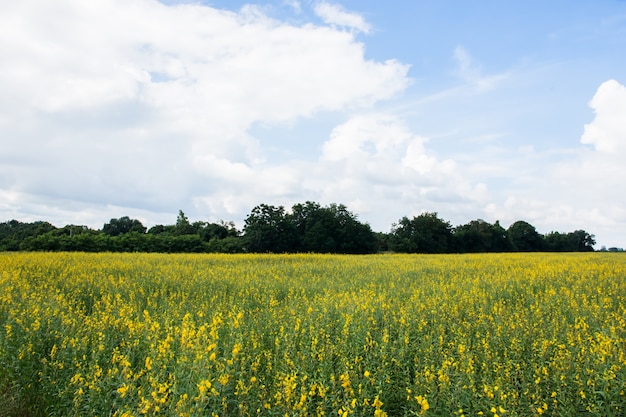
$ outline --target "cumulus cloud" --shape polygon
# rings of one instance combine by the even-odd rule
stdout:
[[[521,219],[525,219],[538,227],[541,232],[560,231],[572,231],[576,229],[584,229],[596,235],[600,244],[623,246],[623,233],[626,228],[626,197],[621,191],[626,173],[626,132],[622,123],[626,118],[626,88],[614,79],[601,84],[589,104],[595,115],[594,120],[585,126],[580,142],[592,147],[579,147],[560,151],[556,160],[548,155],[542,156],[532,151],[516,157],[511,154],[507,159],[510,169],[503,167],[502,174],[509,177],[511,186],[497,197],[502,202],[489,204],[485,211],[492,218],[498,218],[506,223]]]
[[[455,162],[449,159],[441,159],[427,149],[427,138],[414,134],[402,119],[387,113],[368,113],[353,116],[349,120],[333,129],[329,139],[323,144],[319,178],[325,178],[325,186],[321,194],[328,201],[345,201],[360,207],[361,213],[375,213],[375,226],[384,231],[403,215],[416,215],[424,211],[444,211],[448,213],[462,209],[467,204],[478,204],[486,198],[488,193],[484,184],[473,184],[464,179]]]
[[[339,162],[349,173],[366,176],[383,181],[387,179],[392,181],[402,176],[402,172],[414,172],[418,174],[428,176],[436,167],[437,161],[426,153],[424,146],[426,139],[412,134],[402,121],[393,116],[385,114],[366,114],[355,116],[333,130],[328,141],[323,144],[323,150],[322,159],[330,162]]]
[[[590,107],[594,110],[596,117],[592,123],[585,125],[584,132],[580,143],[593,145],[598,152],[607,153],[612,153],[619,152],[619,156],[623,158],[626,147],[626,125],[624,122],[626,119],[626,87],[615,80],[610,80],[603,83],[598,89],[590,103]]]
[[[592,150],[586,150],[581,153],[580,166],[577,177],[581,181],[592,182],[596,185],[588,189],[592,190],[601,190],[608,186],[616,188],[606,190],[606,196],[610,196],[621,187],[621,181],[626,175],[626,166],[623,162],[626,158],[626,128],[623,123],[626,118],[626,87],[615,80],[609,80],[600,85],[589,105],[595,113],[595,117],[592,122],[584,126],[584,131],[580,143],[593,145]],[[614,197],[601,199],[605,202],[623,200],[622,208],[626,206],[626,199],[616,195]]]
[[[315,13],[327,24],[342,26],[359,32],[368,33],[371,31],[371,27],[361,15],[347,11],[339,5],[326,2],[319,2],[314,8]]]
[[[570,171],[564,170],[569,178],[576,178],[576,183],[572,184],[572,189],[585,190],[577,193],[576,203],[582,218],[588,218],[597,229],[597,233],[607,237],[607,244],[619,245],[623,240],[623,234],[626,229],[626,196],[618,190],[623,189],[623,180],[626,176],[626,128],[623,123],[626,118],[626,86],[614,80],[610,80],[602,83],[589,104],[595,114],[594,120],[585,126],[581,140],[582,144],[592,144],[595,150],[582,152],[579,166],[571,167]]]
[[[0,191],[40,201],[76,201],[98,212],[103,207],[158,211],[173,210],[239,193],[251,190],[291,193],[295,183],[278,184],[293,171],[267,166],[262,142],[248,133],[254,123],[281,124],[326,111],[367,108],[406,89],[408,67],[396,61],[379,62],[365,59],[363,45],[355,41],[353,33],[338,29],[335,25],[366,31],[367,25],[355,15],[325,3],[317,5],[328,25],[294,25],[268,18],[259,8],[247,7],[236,13],[198,4],[165,5],[151,0],[77,2],[64,0],[48,3],[27,0],[22,2],[4,2],[0,7],[0,137],[1,144]],[[9,207],[2,207],[3,217],[20,210],[9,200]],[[210,207],[197,207],[201,213]]]

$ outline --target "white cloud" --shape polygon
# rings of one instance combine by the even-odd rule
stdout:
[[[615,80],[610,80],[603,83],[598,89],[590,104],[596,115],[595,119],[592,123],[585,125],[584,133],[581,139],[581,143],[593,145],[597,151],[604,153],[612,153],[619,152],[619,156],[623,159],[626,148],[626,87]]]
[[[327,24],[342,26],[355,30],[359,32],[368,33],[371,31],[371,27],[362,16],[356,13],[349,12],[339,5],[322,1],[316,5],[315,4],[314,10],[317,15]]]
[[[626,158],[626,139],[623,123],[626,118],[626,88],[616,81],[610,80],[600,85],[590,104],[595,114],[595,119],[584,127],[580,143],[593,145],[592,148],[576,148],[562,151],[558,154],[542,156],[533,151],[505,157],[507,164],[499,166],[499,175],[510,179],[510,186],[499,193],[500,203],[491,204],[486,211],[492,219],[501,219],[505,224],[520,219],[527,220],[544,233],[552,231],[569,232],[580,228],[596,235],[599,245],[624,246],[624,232],[626,228],[626,197],[622,191],[626,168],[623,162]],[[553,159],[555,155],[559,156],[558,160]]]
[[[333,130],[329,140],[323,144],[323,150],[322,159],[326,161],[339,162],[352,172],[370,176],[375,180],[376,178],[393,180],[401,177],[401,170],[427,175],[435,168],[436,162],[434,158],[426,154],[423,145],[426,139],[413,135],[402,121],[393,116],[385,114],[364,114],[355,116]]]
[[[296,26],[270,19],[259,8],[247,7],[236,13],[197,4],[169,6],[150,0],[80,2],[65,0],[52,2],[26,1],[0,3],[0,140],[3,151],[0,157],[0,191],[29,198],[31,208],[74,201],[81,211],[109,207],[115,210],[164,211],[196,205],[194,211],[202,213],[211,208],[204,204],[214,198],[231,202],[217,205],[234,211],[244,206],[234,201],[244,194],[246,205],[267,201],[264,196],[293,195],[296,186],[294,168],[266,166],[263,144],[247,132],[254,123],[281,124],[322,112],[364,108],[403,91],[408,84],[407,66],[393,60],[380,62],[365,59],[363,47],[351,34],[332,26],[308,25]],[[20,201],[11,200],[0,208],[2,218],[19,213]],[[40,213],[43,219],[56,212],[60,222],[76,222],[64,216],[69,210],[48,208]],[[365,30],[363,23],[347,21],[340,24]],[[334,15],[340,19],[357,16],[346,13]]]
[[[387,230],[390,225],[404,215],[417,214],[424,211],[440,211],[449,213],[469,202],[476,203],[486,199],[487,191],[484,185],[470,183],[461,176],[454,161],[447,159],[441,160],[426,148],[427,138],[413,134],[404,121],[390,114],[378,113],[369,113],[354,116],[333,130],[328,141],[324,142],[318,177],[325,179],[323,188],[319,187],[323,200],[353,202],[361,207],[361,213],[371,213],[371,223],[379,230]]]
[[[589,185],[588,189],[591,194],[602,193],[596,196],[595,204],[604,204],[608,206],[620,202],[619,206],[626,207],[626,197],[616,191],[623,187],[622,181],[626,174],[626,166],[624,162],[626,158],[626,128],[623,123],[626,118],[626,87],[615,80],[610,80],[600,85],[589,105],[594,110],[595,118],[592,122],[584,126],[584,132],[581,138],[581,143],[593,145],[593,150],[586,149],[581,153],[579,166],[570,169],[576,173],[568,172],[565,168],[563,172],[574,177],[578,182]]]
[[[600,85],[590,104],[595,114],[595,119],[589,124],[585,125],[581,143],[594,145],[594,150],[581,152],[580,163],[565,168],[561,171],[571,182],[571,188],[574,192],[574,203],[579,212],[579,218],[587,219],[590,224],[589,228],[602,237],[606,237],[605,244],[624,246],[624,233],[626,229],[626,195],[620,191],[624,188],[623,180],[626,176],[626,129],[624,125],[626,118],[626,87],[615,80],[610,80]]]
[[[458,45],[454,51],[453,56],[458,66],[458,67],[454,74],[479,91],[487,91],[493,89],[501,82],[509,77],[507,73],[488,75],[484,75],[480,64],[476,62],[469,52],[465,47]],[[439,93],[439,95],[451,94],[451,90],[443,93]]]

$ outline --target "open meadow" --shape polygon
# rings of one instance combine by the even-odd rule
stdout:
[[[0,416],[250,416],[526,416],[626,416],[626,255],[613,253],[442,255],[202,255],[39,253],[0,253]]]

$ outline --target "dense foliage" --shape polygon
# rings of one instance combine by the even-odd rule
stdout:
[[[247,217],[242,232],[232,223],[190,222],[181,209],[174,225],[157,225],[148,229],[138,220],[126,216],[111,220],[98,231],[84,226],[68,225],[59,229],[47,222],[24,223],[14,220],[0,223],[0,251],[74,251],[97,252],[179,252],[194,253],[211,252],[234,253],[248,252],[265,253],[330,253],[363,254],[388,251],[406,253],[449,253],[537,251],[594,251],[595,237],[583,230],[566,233],[554,232],[544,235],[539,234],[533,226],[524,221],[517,221],[506,230],[496,221],[494,225],[480,219],[455,227],[434,213],[424,213],[411,219],[404,217],[393,225],[390,233],[374,233],[368,223],[363,223],[343,205],[332,204],[324,207],[314,201],[294,205],[289,212],[284,207],[264,204],[254,207]]]
[[[48,253],[1,253],[0,266],[0,416],[65,416],[106,415],[115,417],[148,416],[411,416],[626,416],[626,257],[607,253],[548,254],[424,255],[195,255]]]

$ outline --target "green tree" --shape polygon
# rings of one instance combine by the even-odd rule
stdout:
[[[340,204],[331,204],[328,208],[333,214],[338,224],[337,230],[338,238],[338,253],[360,254],[373,253],[377,251],[377,242],[376,237],[369,224],[359,222],[357,216],[347,210],[347,206]]]
[[[303,204],[295,204],[292,208],[292,213],[288,215],[288,219],[297,233],[297,241],[294,249],[300,252],[310,252],[325,253],[336,252],[337,244],[334,234],[335,224],[333,213],[329,210],[323,208],[317,203],[308,201]]]
[[[332,204],[327,207],[323,207],[318,203],[308,201],[303,204],[295,204],[288,215],[283,206],[277,207],[264,204],[255,207],[245,221],[244,232],[244,238],[245,248],[251,252],[305,252],[328,253],[371,253],[376,251],[376,239],[369,225],[360,223],[354,214],[348,211],[345,205]]]
[[[132,219],[127,216],[124,216],[117,219],[112,218],[108,223],[104,224],[102,231],[105,234],[109,236],[116,236],[127,233],[131,232],[146,233],[146,228],[140,221],[136,219]]]
[[[207,247],[207,251],[211,252],[226,253],[242,253],[244,250],[243,244],[243,240],[241,237],[233,236],[228,236],[221,239],[213,238],[208,242]]]
[[[174,234],[175,229],[175,225],[163,225],[160,224],[152,226],[150,229],[148,229],[147,233],[152,235],[167,234]]]
[[[245,219],[244,232],[244,245],[247,251],[252,252],[271,252],[276,253],[293,252],[296,244],[296,237],[292,225],[285,217],[285,210],[283,206],[277,206],[262,204],[253,208],[251,212]]]
[[[393,225],[389,241],[389,245],[390,249],[397,252],[416,253],[445,253],[451,251],[452,247],[452,227],[450,223],[439,218],[437,213],[424,213],[410,220],[406,216],[400,219],[399,222]]]
[[[28,239],[31,240],[37,237],[45,234],[56,229],[54,226],[47,222],[39,221],[31,223],[25,223],[15,220],[0,223],[0,251],[29,250],[22,247],[24,241]]]
[[[239,236],[239,232],[235,227],[234,223],[221,221],[220,223],[194,222],[192,225],[196,231],[197,234],[201,237],[203,241],[208,242],[212,239],[224,239],[228,237],[235,237]]]
[[[544,236],[543,243],[545,250],[557,252],[578,252],[593,251],[595,243],[595,236],[583,230],[578,230],[568,233],[550,232]]]
[[[574,241],[578,251],[586,252],[589,251],[594,251],[593,247],[596,243],[594,234],[590,234],[583,230],[577,230],[568,234],[573,236],[570,238]]]
[[[319,203],[308,201],[303,204],[295,204],[287,218],[297,235],[295,250],[301,252],[332,253],[372,253],[376,251],[376,239],[369,225],[360,223],[355,215],[349,211],[345,205],[333,203],[326,207],[322,207]]]
[[[184,235],[196,234],[196,231],[183,211],[179,209],[179,214],[178,214],[174,231],[174,234],[179,236]]]
[[[512,246],[512,250],[526,252],[541,251],[543,243],[543,236],[537,232],[534,226],[524,221],[516,221],[507,230],[510,241]]]
[[[496,221],[493,225],[481,219],[473,220],[466,224],[459,226],[454,229],[454,237],[456,250],[462,253],[469,252],[473,253],[492,252],[505,252],[511,250],[511,245],[507,235],[507,231]]]

